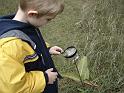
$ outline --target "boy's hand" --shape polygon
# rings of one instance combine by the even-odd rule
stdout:
[[[57,46],[54,46],[49,49],[50,54],[57,55],[61,54],[63,51],[63,49]]]
[[[53,70],[53,68],[51,68],[45,71],[47,73],[48,77],[48,84],[52,84],[56,81],[58,73],[56,72],[52,72]]]

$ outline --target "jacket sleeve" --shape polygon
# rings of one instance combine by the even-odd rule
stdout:
[[[50,44],[47,42],[45,42],[45,43],[48,49],[49,47],[50,49]]]
[[[8,42],[7,42],[0,46],[0,84],[1,90],[0,88],[1,93],[41,93],[44,89],[46,85],[44,73],[40,71],[34,71],[26,72],[25,69],[23,61],[25,54],[24,50],[23,52],[23,46],[24,48],[23,43],[24,43],[23,41],[19,39],[14,39],[16,40],[12,40]]]

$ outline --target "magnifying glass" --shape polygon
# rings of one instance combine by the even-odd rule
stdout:
[[[77,49],[73,46],[71,46],[67,48],[63,51],[65,52],[60,53],[66,58],[73,58],[73,61],[76,61],[79,57],[78,52],[77,54]]]
[[[76,65],[78,59],[79,59],[78,51],[77,50],[74,46],[71,46],[67,48],[64,50],[65,51],[61,53],[64,57],[70,59],[70,58],[74,60],[73,61],[76,67],[77,71],[78,72],[81,83],[82,84],[83,84],[82,77],[81,79],[80,73],[78,69],[77,63]]]

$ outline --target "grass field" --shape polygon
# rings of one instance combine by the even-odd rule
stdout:
[[[60,80],[59,87],[59,93],[124,93],[124,1],[122,0],[65,0],[65,8],[64,12],[55,19],[50,22],[49,24],[42,28],[42,32],[44,36],[45,39],[52,45],[56,45],[60,46],[64,49],[72,45],[76,46],[81,57],[84,55],[88,57],[88,65],[90,72],[90,80],[99,85],[99,89],[92,88],[82,87],[80,83],[76,82],[73,80],[66,78]],[[75,67],[70,61],[65,59],[61,56],[54,56],[53,58],[55,62],[57,68],[60,72],[62,74],[67,72],[68,73],[72,72],[75,74],[77,74]],[[0,15],[3,15],[13,13],[16,9],[16,4],[18,0],[17,1],[9,0],[0,0]]]

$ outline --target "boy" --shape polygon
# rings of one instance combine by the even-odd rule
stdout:
[[[1,17],[0,22],[0,74],[0,93],[58,93],[57,86],[57,77],[61,77],[58,73],[55,67],[51,58],[50,54],[59,54],[63,51],[60,47],[56,46],[50,48],[46,47],[46,45],[38,28],[44,25],[54,18],[56,17],[56,15],[62,12],[64,7],[62,3],[61,3],[57,0],[20,0],[19,7],[17,12],[16,15]]]

